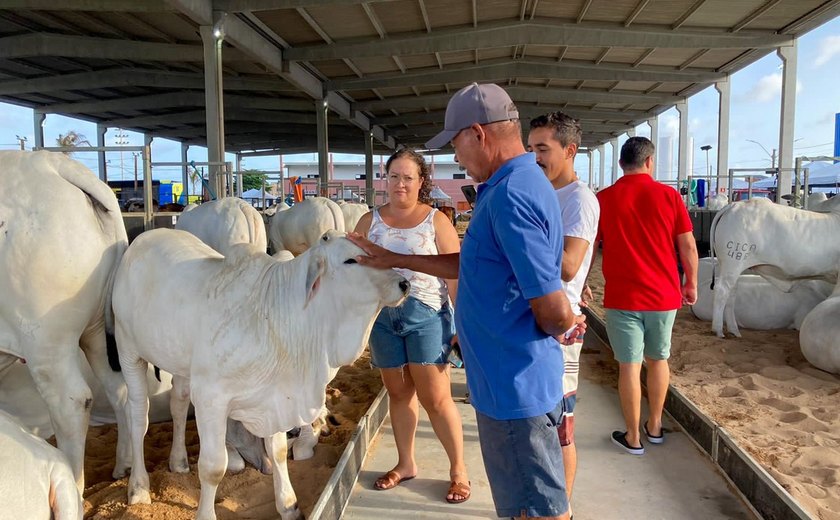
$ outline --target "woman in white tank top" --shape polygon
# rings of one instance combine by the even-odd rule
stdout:
[[[390,471],[376,480],[375,488],[381,490],[391,489],[402,481],[416,477],[417,471],[413,450],[418,418],[418,399],[428,414],[450,461],[450,481],[446,496],[447,501],[457,503],[465,501],[470,495],[469,480],[463,458],[463,435],[460,415],[451,397],[448,356],[453,338],[451,301],[455,301],[458,280],[445,280],[417,272],[399,269],[411,283],[409,298],[400,307],[385,307],[377,319],[371,332],[370,345],[372,364],[379,369],[390,400],[390,414],[399,457],[397,465]],[[449,218],[430,206],[431,181],[429,168],[422,156],[410,150],[399,150],[386,162],[388,203],[362,216],[355,230],[377,244],[396,252],[410,254],[444,254],[458,252],[461,244]]]

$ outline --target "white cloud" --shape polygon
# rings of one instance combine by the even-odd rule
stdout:
[[[817,56],[814,62],[814,67],[819,67],[827,63],[836,55],[840,54],[840,36],[829,36],[820,41]]]
[[[672,114],[664,114],[660,119],[660,135],[666,136],[669,135],[673,135],[675,136],[679,134],[679,116]]]
[[[782,72],[762,76],[751,89],[746,93],[746,99],[762,103],[777,99],[781,96],[782,84]],[[802,92],[802,83],[797,79],[796,88],[797,93]]]

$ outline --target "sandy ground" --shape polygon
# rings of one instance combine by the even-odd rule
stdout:
[[[187,425],[187,446],[191,468],[189,474],[176,474],[168,472],[168,458],[172,435],[172,422],[151,425],[145,439],[146,466],[150,473],[152,505],[126,506],[127,478],[114,482],[110,476],[115,461],[116,425],[109,425],[90,428],[87,441],[85,466],[87,487],[85,491],[85,518],[97,520],[113,519],[134,520],[193,520],[200,495],[197,468],[199,445],[194,420]],[[359,419],[367,410],[382,386],[378,371],[369,369],[369,357],[366,352],[352,367],[343,367],[328,388],[327,406],[340,424],[327,436],[321,437],[313,458],[303,461],[290,461],[289,468],[292,482],[302,511],[308,516],[332,473]],[[237,475],[227,474],[220,484],[216,499],[216,509],[219,520],[246,519],[277,519],[271,475],[263,475],[250,466]]]
[[[814,368],[802,356],[796,330],[759,331],[742,330],[743,337],[722,340],[713,335],[710,322],[699,321],[686,307],[678,312],[673,334],[671,363],[673,385],[696,404],[705,413],[722,426],[815,518],[822,520],[840,520],[840,378]],[[590,308],[603,317],[603,279],[599,265],[595,265],[589,277],[595,300]]]

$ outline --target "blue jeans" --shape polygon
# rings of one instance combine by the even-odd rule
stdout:
[[[543,415],[515,420],[497,420],[476,412],[478,431],[482,455],[498,517],[519,517],[524,513],[529,517],[550,517],[562,515],[569,507],[566,490],[566,485],[562,453],[558,430],[564,410],[562,400],[554,410]]]
[[[373,367],[382,369],[393,368],[400,368],[409,363],[429,365],[440,365],[448,363],[447,357],[451,349],[450,342],[453,336],[453,324],[451,308],[446,303],[439,312],[414,297],[410,297],[399,307],[384,307],[374,323],[370,338],[371,363]]]

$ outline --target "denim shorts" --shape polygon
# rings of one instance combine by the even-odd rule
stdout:
[[[666,360],[670,357],[671,337],[676,314],[676,310],[668,311],[629,311],[613,309],[606,309],[605,315],[608,338],[616,360],[620,363],[641,363],[644,357],[654,360]]]
[[[564,411],[562,400],[553,411],[543,415],[515,420],[495,420],[477,411],[476,415],[481,451],[492,494],[497,516],[502,517],[519,517],[524,513],[529,517],[549,517],[560,516],[568,510],[568,503],[562,451],[557,431]]]
[[[384,307],[374,323],[370,338],[371,363],[373,367],[382,369],[393,368],[400,368],[407,364],[442,365],[448,363],[447,357],[451,349],[450,342],[453,336],[453,322],[451,308],[446,303],[439,312],[414,297],[410,297],[399,307]]]

